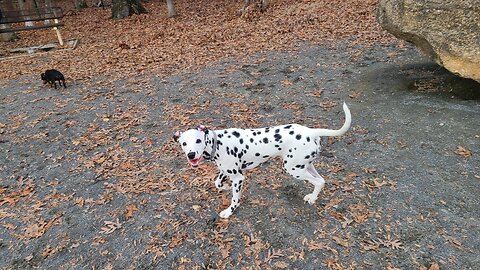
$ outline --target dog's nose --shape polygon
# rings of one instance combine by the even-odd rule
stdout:
[[[187,157],[191,160],[193,160],[194,159],[196,154],[194,153],[196,152],[189,152],[187,155]]]

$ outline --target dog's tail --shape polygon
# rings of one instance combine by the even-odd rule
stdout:
[[[351,114],[349,109],[345,102],[343,104],[343,108],[345,115],[345,121],[343,125],[340,129],[336,130],[326,129],[315,129],[315,135],[316,137],[323,136],[338,136],[342,135],[347,132],[350,127],[351,123]]]

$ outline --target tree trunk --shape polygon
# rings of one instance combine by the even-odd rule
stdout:
[[[140,1],[141,0],[112,0],[112,18],[115,19],[121,19],[127,17],[132,14],[136,14],[147,13],[147,11],[143,6]]]
[[[88,7],[85,0],[74,0],[75,8],[78,10],[85,8],[87,8]]]
[[[173,1],[174,0],[166,0],[167,3],[168,15],[169,18],[177,16],[177,15]]]

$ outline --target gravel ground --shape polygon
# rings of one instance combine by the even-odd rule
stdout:
[[[228,59],[197,70],[164,77],[152,74],[110,81],[108,77],[69,81],[67,89],[52,89],[42,84],[37,75],[26,75],[16,80],[0,82],[0,183],[0,269],[387,269],[479,269],[480,149],[480,86],[474,82],[458,78],[422,58],[410,46],[335,46],[305,45],[294,51],[262,53],[239,59]],[[323,139],[323,151],[315,166],[328,182],[315,206],[304,204],[303,197],[312,187],[289,177],[281,171],[278,160],[271,161],[248,174],[241,206],[228,221],[219,219],[217,213],[228,204],[230,193],[216,191],[213,182],[215,167],[207,162],[197,169],[189,168],[179,146],[170,139],[173,132],[203,123],[213,129],[229,127],[261,127],[294,122],[311,126],[337,128],[343,123],[342,101],[350,105],[353,121],[350,132],[339,138]]]

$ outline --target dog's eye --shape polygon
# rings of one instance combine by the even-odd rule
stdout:
[[[201,139],[197,139],[196,142],[198,144],[202,142]]]
[[[183,142],[182,145],[185,146],[188,144],[185,142]]]

